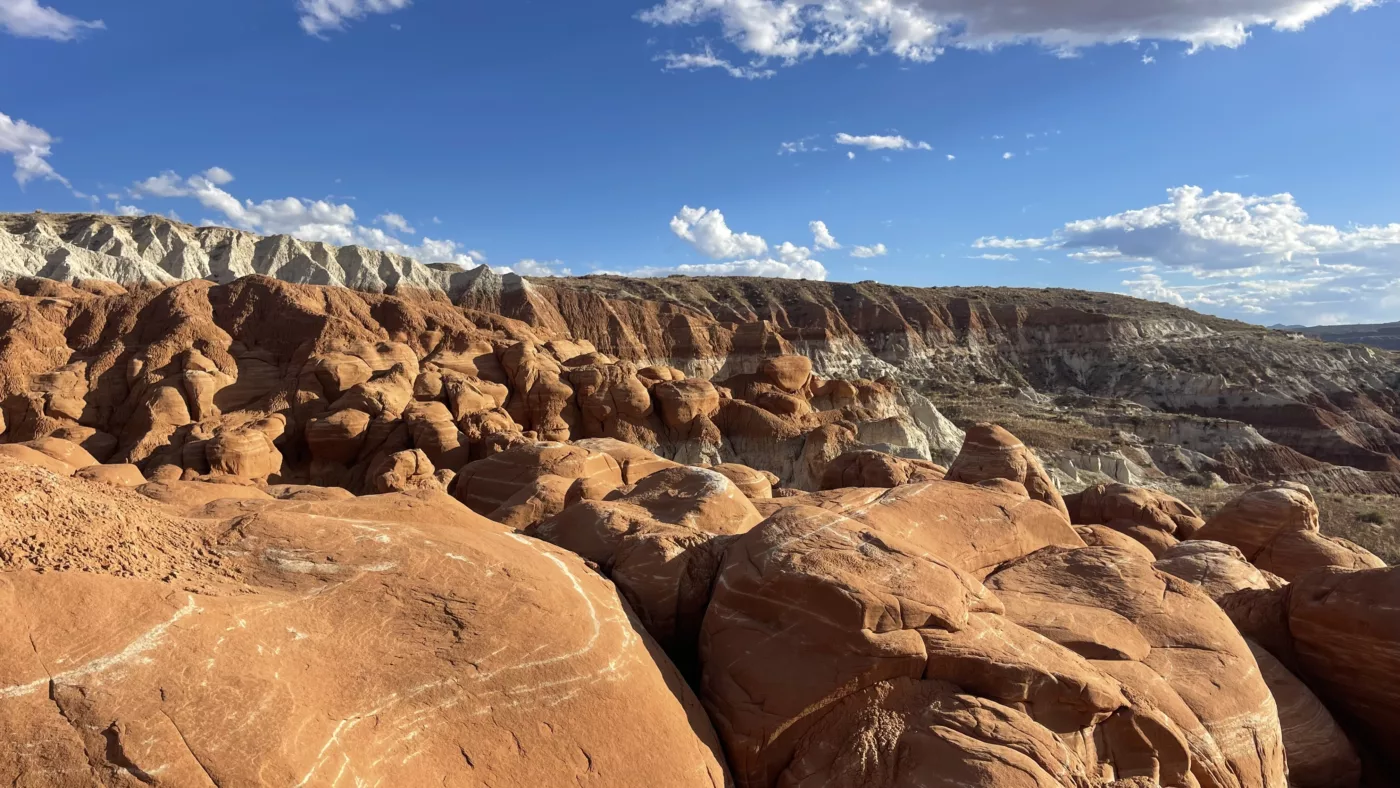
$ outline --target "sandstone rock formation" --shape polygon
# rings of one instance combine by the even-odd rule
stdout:
[[[1017,482],[1025,487],[1032,499],[1043,502],[1061,511],[1068,519],[1069,513],[1062,496],[1037,458],[1021,441],[999,426],[988,424],[978,424],[968,431],[966,441],[957,458],[948,469],[946,477],[949,481],[973,483],[999,478]]]
[[[440,493],[415,493],[332,503],[266,503],[243,512],[234,528],[221,520],[177,521],[135,495],[102,488],[129,524],[106,520],[107,534],[66,530],[61,520],[28,519],[48,543],[26,548],[26,565],[87,571],[0,572],[0,599],[5,609],[0,644],[0,775],[14,784],[327,785],[341,783],[421,785],[458,781],[511,785],[559,785],[589,778],[627,786],[726,786],[725,768],[706,716],[677,673],[630,617],[614,589],[569,553],[522,537],[479,517]],[[38,470],[0,466],[0,488],[23,484],[59,510],[93,514],[94,489]],[[78,544],[98,546],[125,530],[142,536],[86,556]],[[11,531],[8,510],[0,534],[7,556],[26,541]],[[167,551],[155,560],[146,548],[153,533],[165,534]]]
[[[1253,564],[1291,581],[1312,569],[1332,566],[1350,569],[1381,568],[1385,563],[1361,547],[1343,539],[1321,535],[1317,507],[1309,488],[1295,483],[1259,485],[1232,501],[1214,515],[1198,533],[1199,539],[1223,542],[1238,547]]]
[[[1161,492],[1120,484],[1093,486],[1065,499],[1073,523],[1087,525],[1103,525],[1137,539],[1158,555],[1173,546],[1177,541],[1193,539],[1204,523],[1197,513],[1183,502]]]

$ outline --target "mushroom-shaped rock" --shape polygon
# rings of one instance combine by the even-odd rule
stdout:
[[[1037,457],[1016,437],[1001,427],[981,422],[968,430],[961,452],[947,471],[947,480],[974,484],[987,479],[1002,478],[1024,484],[1032,499],[1043,502],[1062,512],[1068,518],[1068,510],[1062,497]]]
[[[1290,581],[1315,568],[1336,567],[1347,569],[1383,568],[1385,563],[1364,548],[1342,539],[1324,536],[1320,533],[1318,509],[1310,490],[1304,485],[1291,482],[1257,485],[1227,504],[1209,519],[1195,538],[1221,542],[1237,547],[1255,565]]]
[[[766,359],[760,365],[759,372],[767,381],[788,393],[796,393],[806,386],[812,376],[812,362],[807,357],[789,355]]]
[[[267,433],[258,429],[245,428],[221,432],[209,441],[204,449],[211,472],[248,479],[265,479],[282,471],[283,457]]]
[[[872,450],[858,450],[845,453],[828,463],[821,478],[821,489],[828,490],[848,487],[861,488],[892,488],[907,484],[943,480],[946,470],[930,462],[909,460]]]
[[[208,520],[203,536],[220,540],[222,565],[243,579],[236,592],[191,590],[142,575],[131,579],[82,572],[6,573],[0,579],[0,776],[8,783],[125,786],[146,782],[176,785],[470,785],[474,773],[497,785],[558,786],[595,773],[624,788],[709,788],[730,784],[711,725],[681,676],[637,626],[613,587],[566,551],[515,535],[439,494],[415,493],[327,503],[272,502],[229,523]]]
[[[408,491],[418,489],[441,489],[435,476],[435,468],[425,452],[418,449],[387,454],[371,465],[369,470],[368,483],[375,492],[382,494]]]
[[[549,475],[564,481],[557,499],[561,508],[567,490],[575,479],[596,479],[616,487],[624,484],[619,462],[609,455],[582,447],[552,442],[540,442],[517,447],[464,466],[457,479],[454,495],[475,512],[489,516],[527,487],[531,488],[530,496],[542,491],[534,487],[536,481]]]
[[[1192,539],[1204,524],[1198,513],[1180,500],[1161,492],[1122,484],[1101,484],[1064,498],[1073,523],[1087,525],[1142,526],[1174,536],[1179,540]]]
[[[751,499],[767,499],[772,497],[772,489],[778,480],[775,474],[764,471],[760,471],[745,465],[731,463],[719,464],[712,469],[727,478],[746,496]]]

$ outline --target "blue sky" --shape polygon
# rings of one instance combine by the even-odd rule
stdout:
[[[1191,0],[1143,0],[1107,11],[1094,0],[828,0],[670,0],[484,3],[437,0],[147,0],[118,4],[89,0],[0,0],[0,164],[15,158],[14,178],[0,178],[0,210],[171,212],[183,219],[390,249],[529,272],[756,273],[920,285],[1060,286],[1127,292],[1265,324],[1400,320],[1400,11],[1400,4],[1333,0],[1219,0],[1206,15]]]

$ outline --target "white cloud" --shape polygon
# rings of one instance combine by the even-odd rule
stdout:
[[[930,151],[934,148],[926,142],[915,142],[898,135],[890,136],[875,135],[857,136],[839,132],[834,139],[838,145],[862,147],[869,151],[880,150],[917,150]]]
[[[856,154],[852,151],[848,151],[847,155],[849,160],[853,160],[856,158]]]
[[[385,226],[394,231],[407,234],[413,234],[415,230],[402,215],[393,212],[383,214],[376,218],[376,222]]]
[[[808,144],[815,137],[809,137],[793,142],[784,142],[780,144],[780,149],[778,155],[790,155],[802,153],[817,152],[822,152],[826,150],[822,147]]]
[[[1292,195],[1249,196],[1230,192],[1207,193],[1199,187],[1185,186],[1169,190],[1166,203],[1104,217],[1068,223],[1050,238],[1045,246],[1067,252],[1070,258],[1086,263],[1142,264],[1153,268],[1135,267],[1136,278],[1122,282],[1130,294],[1220,313],[1246,316],[1270,314],[1273,322],[1310,323],[1321,306],[1346,313],[1357,322],[1393,320],[1400,303],[1400,224],[1338,227],[1313,223]],[[1007,240],[1011,243],[1032,243],[1046,239]]]
[[[956,156],[952,154],[947,154],[946,157],[947,161],[954,161],[956,158]]]
[[[51,147],[55,140],[48,132],[23,120],[16,120],[0,112],[0,153],[12,156],[15,168],[13,177],[22,186],[35,179],[56,181],[72,188],[68,181],[56,172],[47,159],[52,155]]]
[[[450,262],[469,267],[484,264],[486,257],[478,251],[463,248],[458,242],[422,237],[417,244],[403,241],[379,228],[359,225],[353,208],[347,204],[291,197],[263,201],[241,200],[222,188],[233,179],[227,171],[217,167],[187,178],[168,171],[133,184],[129,191],[133,198],[193,199],[206,209],[220,214],[219,218],[207,221],[212,224],[225,224],[241,229],[266,235],[288,235],[306,241],[327,243],[340,246],[357,245],[412,257],[423,263]],[[404,233],[415,232],[399,214],[386,213],[377,220]],[[396,218],[403,227],[391,224]]]
[[[981,237],[972,244],[975,249],[1018,249],[1041,248],[1050,243],[1050,239],[1042,238],[1020,239],[991,237]]]
[[[885,244],[879,243],[872,246],[856,246],[852,248],[850,253],[852,257],[865,259],[888,255],[888,250]]]
[[[1009,160],[1014,158],[1015,154],[1010,152],[1005,152],[1002,156],[1002,160]]]
[[[64,14],[54,8],[40,5],[36,0],[0,0],[0,29],[14,36],[32,38],[43,38],[59,41],[71,41],[82,35],[85,31],[105,28],[101,20],[85,21]]]
[[[1142,0],[1108,3],[1097,0],[800,0],[665,0],[638,15],[641,21],[656,26],[716,26],[728,42],[746,57],[770,58],[789,66],[819,55],[888,54],[909,61],[930,61],[948,47],[981,50],[1022,43],[1036,44],[1064,56],[1091,45],[1149,42],[1180,42],[1193,51],[1207,47],[1239,47],[1249,39],[1251,28],[1266,27],[1293,32],[1341,7],[1359,10],[1379,4],[1378,0],[1218,0],[1208,3],[1192,0]]]
[[[1141,62],[1146,65],[1150,65],[1156,63],[1156,58],[1152,55],[1144,55]]]
[[[301,28],[310,35],[321,36],[330,31],[343,30],[348,22],[361,19],[370,14],[384,14],[403,10],[411,4],[411,0],[297,0],[296,7]]]
[[[1004,254],[994,254],[988,253],[967,258],[970,259],[976,259],[990,261],[1015,261],[1018,259],[1015,255],[1003,253]]]
[[[122,205],[119,201],[115,201],[115,211],[117,215],[127,217],[141,216],[142,212],[137,206],[127,205]]]
[[[718,68],[735,78],[751,80],[766,79],[775,75],[776,71],[755,66],[738,66],[716,55],[708,47],[705,51],[697,53],[665,53],[654,59],[663,63],[663,69],[669,71],[693,71],[714,68]]]
[[[814,236],[814,246],[820,250],[833,250],[840,249],[841,245],[833,236],[824,222],[820,221],[811,221],[809,227]]]
[[[544,277],[561,276],[573,276],[572,269],[562,265],[561,261],[540,261],[532,259],[523,259],[511,266],[494,269],[499,273],[514,273],[524,276]]]
[[[201,175],[214,184],[220,186],[226,185],[234,180],[234,176],[225,169],[217,166],[204,171]]]
[[[627,277],[661,277],[673,275],[698,276],[737,276],[816,280],[824,281],[830,273],[820,262],[813,260],[789,262],[767,258],[703,264],[684,264],[671,267],[648,267],[626,272]]]
[[[688,241],[704,254],[714,259],[720,259],[763,256],[768,250],[768,243],[759,236],[746,233],[735,233],[727,226],[724,216],[718,209],[709,210],[704,207],[696,208],[685,206],[670,220],[670,229],[679,237]]]

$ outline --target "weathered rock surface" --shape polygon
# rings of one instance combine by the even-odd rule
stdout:
[[[177,552],[182,582],[159,583],[167,567],[136,563],[141,551],[119,545],[105,557],[123,573],[89,563],[86,571],[0,573],[0,732],[0,776],[17,785],[221,785],[444,784],[560,785],[586,779],[627,786],[726,786],[726,775],[709,722],[679,675],[632,619],[613,588],[572,555],[484,520],[442,494],[418,493],[331,503],[266,503],[244,511],[233,527],[218,520],[187,521],[169,529],[153,504],[123,498],[126,515],[185,537]],[[45,476],[42,490],[49,505],[84,508],[88,483]],[[52,542],[45,554],[74,551]]]
[[[1237,547],[1253,564],[1290,581],[1313,569],[1324,567],[1339,567],[1349,569],[1382,568],[1385,563],[1361,547],[1343,539],[1321,535],[1317,506],[1309,488],[1295,483],[1259,485],[1232,501],[1215,514],[1198,533],[1198,539],[1222,542]]]
[[[949,481],[975,483],[991,479],[1005,479],[1022,484],[1033,499],[1047,504],[1059,510],[1068,518],[1069,512],[1061,495],[1037,458],[1021,441],[1001,427],[989,424],[978,424],[968,431],[965,443],[957,458],[948,469],[946,477]]]

